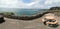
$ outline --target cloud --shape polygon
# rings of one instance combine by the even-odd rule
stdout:
[[[51,4],[60,2],[60,0],[46,0],[45,3],[47,5],[51,5]]]
[[[0,0],[0,7],[10,7],[8,8],[13,7],[17,7],[17,0]]]
[[[39,0],[34,0],[33,2],[29,3],[24,3],[23,1],[19,1],[18,4],[19,7],[24,8],[32,8],[41,1]],[[20,5],[20,3],[21,3],[21,4]]]
[[[60,6],[60,0],[32,0],[32,2],[27,3],[26,1],[26,3],[22,0],[0,0],[0,7],[7,8],[49,8],[53,6]]]
[[[47,8],[58,6],[60,6],[60,0],[46,0],[44,4],[45,4]]]
[[[29,3],[25,3],[21,0],[0,0],[0,7],[7,8],[33,8],[31,7],[36,4],[41,0],[33,0],[33,2]]]
[[[35,0],[21,0],[25,3],[30,3],[34,1]]]

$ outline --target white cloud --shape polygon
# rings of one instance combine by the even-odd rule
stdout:
[[[33,4],[34,6],[40,2],[40,0],[34,0],[33,2],[29,3],[25,3],[21,1],[18,2],[18,6],[22,8],[33,8]],[[20,3],[21,3],[21,4],[20,5]]]
[[[11,7],[16,7],[17,5],[17,0],[0,0],[0,7],[5,7],[3,8],[8,7],[10,8]]]
[[[40,4],[40,2],[43,0],[37,0],[33,0],[33,2],[29,3],[25,3],[21,0],[0,0],[0,7],[7,8],[47,8],[51,7],[53,3],[56,3],[60,2],[60,0],[46,0],[47,1],[44,0],[42,1],[46,1],[45,2],[44,4]],[[58,5],[59,4],[57,4],[57,5]],[[49,5],[51,6],[48,6]],[[56,5],[55,4],[55,6],[56,6]]]
[[[27,6],[31,6],[35,4],[37,2],[34,2],[27,4]]]
[[[45,3],[47,5],[51,5],[51,4],[60,2],[60,0],[46,0]]]
[[[33,5],[35,5],[41,1],[39,0],[33,0],[33,2],[29,3],[25,3],[21,0],[17,1],[19,0],[0,0],[0,7],[8,8],[6,7],[11,8],[32,8]]]
[[[45,3],[44,3],[46,8],[54,7],[55,6],[59,6],[60,4],[60,0],[46,0]]]

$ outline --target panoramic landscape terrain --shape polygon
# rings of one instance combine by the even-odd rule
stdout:
[[[3,12],[0,14],[4,16],[4,18],[5,22],[1,23],[0,26],[1,29],[59,29],[60,27],[60,26],[53,28],[55,27],[51,27],[44,25],[42,21],[41,21],[43,17],[44,19],[44,15],[49,13],[51,13],[55,14],[58,18],[58,20],[57,20],[59,23],[60,25],[60,19],[59,21],[60,16],[59,12],[60,14],[60,7],[50,7],[52,8],[48,9],[49,10],[42,13],[38,12],[40,13],[36,13],[38,14],[34,16],[33,15],[31,16],[15,16],[15,13],[11,12]],[[52,14],[50,14],[50,15],[51,15]],[[33,19],[32,20],[32,18],[33,18]],[[29,19],[30,19],[30,20],[29,21]]]
[[[60,0],[0,0],[0,29],[60,29]]]

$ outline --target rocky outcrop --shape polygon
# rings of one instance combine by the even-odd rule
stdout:
[[[48,10],[60,10],[60,7],[52,7]]]
[[[1,14],[0,16],[0,24],[4,22],[5,22],[4,18]]]
[[[15,19],[24,20],[31,20],[39,18],[48,13],[51,13],[49,12],[45,12],[42,14],[38,14],[34,16],[18,16],[12,15],[11,16],[9,15],[4,17]]]

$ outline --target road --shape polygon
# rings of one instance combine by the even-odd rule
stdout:
[[[4,18],[5,20],[5,22],[1,24],[0,25],[0,29],[60,29],[60,26],[56,28],[49,27],[44,25],[41,21],[41,18],[40,18],[33,20],[27,21],[14,19]]]

